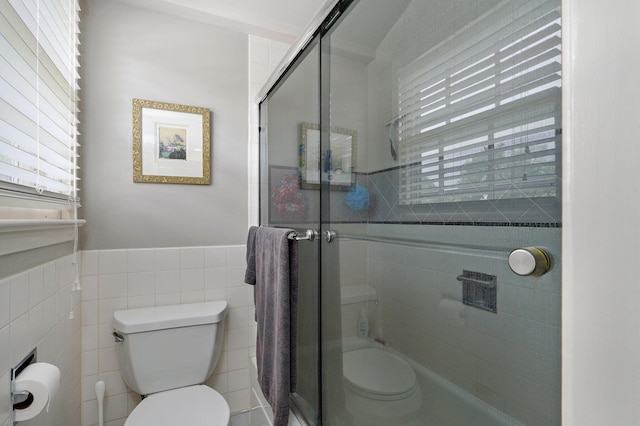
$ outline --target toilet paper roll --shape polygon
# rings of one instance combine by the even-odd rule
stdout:
[[[444,298],[439,302],[438,307],[439,312],[443,315],[443,317],[461,326],[465,325],[466,314],[464,305],[460,302],[452,299]]]
[[[46,407],[48,412],[49,403],[59,388],[60,376],[60,370],[54,365],[42,362],[40,363],[34,363],[26,367],[16,378],[14,387],[15,391],[29,391],[33,397],[32,402],[25,407],[15,409],[15,421],[23,421],[31,419],[36,416]]]

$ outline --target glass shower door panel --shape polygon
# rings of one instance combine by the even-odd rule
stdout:
[[[318,89],[319,57],[318,41],[313,41],[276,87],[260,105],[260,163],[261,176],[260,201],[261,225],[294,229],[303,235],[307,229],[319,230],[319,189],[303,185],[300,178],[300,152],[306,123],[319,123],[319,93]],[[294,406],[309,424],[316,424],[319,417],[319,383],[318,374],[319,356],[318,313],[319,271],[318,266],[319,252],[318,241],[298,241],[299,257],[299,268],[297,332],[297,387],[291,398]]]
[[[333,238],[320,244],[323,424],[382,425],[460,424],[464,425],[560,424],[560,305],[561,228],[560,1],[530,0],[494,1],[355,0],[321,37],[321,229]],[[551,269],[542,276],[519,276],[508,267],[508,256],[514,248],[540,246],[551,256]]]

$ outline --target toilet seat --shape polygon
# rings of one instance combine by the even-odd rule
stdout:
[[[397,400],[406,398],[416,391],[417,385],[415,372],[412,367],[401,358],[387,351],[376,348],[364,348],[343,353],[343,372],[345,384],[355,392],[372,399],[381,400]]]
[[[152,394],[141,401],[133,410],[125,422],[125,426],[164,426],[184,425],[195,426],[228,426],[230,418],[229,406],[220,394],[206,385],[196,385]]]

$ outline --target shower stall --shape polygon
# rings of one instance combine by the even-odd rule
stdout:
[[[561,375],[561,9],[559,0],[393,0],[338,1],[318,22],[262,97],[260,105],[260,225],[293,228],[308,239],[299,240],[299,265],[297,387],[291,398],[293,407],[309,425],[560,425]]]

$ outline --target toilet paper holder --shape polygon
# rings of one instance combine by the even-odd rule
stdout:
[[[27,391],[15,391],[15,381],[18,375],[28,366],[37,361],[37,348],[34,348],[33,350],[11,369],[11,398],[13,409],[12,408],[11,425],[15,425],[15,410],[24,408],[29,406],[33,400],[33,395]]]

